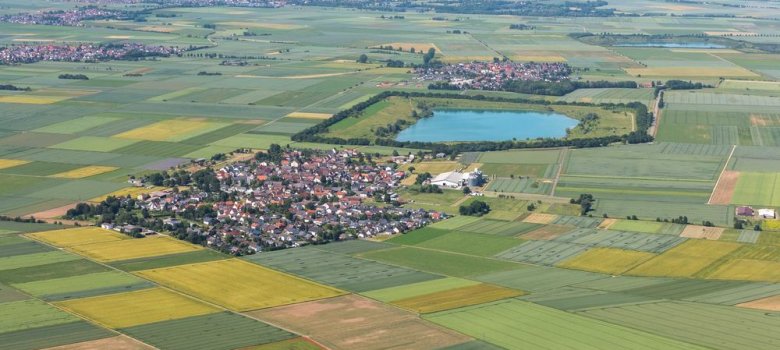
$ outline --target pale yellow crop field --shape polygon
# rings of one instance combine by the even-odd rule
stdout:
[[[294,112],[289,114],[285,117],[290,118],[309,119],[313,119],[322,120],[332,117],[332,114],[326,113],[321,113],[299,112]]]
[[[154,141],[176,141],[190,135],[194,136],[200,132],[205,131],[222,125],[224,124],[194,119],[174,119],[162,121],[134,129],[115,135],[114,137],[129,139],[136,139]]]
[[[68,247],[87,244],[111,242],[115,242],[129,239],[129,237],[116,232],[96,227],[80,227],[71,229],[47,231],[27,234],[30,237],[60,247]]]
[[[96,260],[106,262],[148,257],[194,251],[203,249],[202,247],[167,237],[146,237],[148,238],[131,239],[127,239],[119,241],[105,242],[73,246],[68,249],[74,252],[89,257]]]
[[[532,213],[522,221],[528,223],[545,224],[549,224],[554,221],[559,217],[554,214],[536,213]]]
[[[38,104],[42,105],[55,103],[70,98],[66,96],[59,96],[27,95],[8,95],[6,96],[0,96],[0,103],[7,103],[30,104]]]
[[[31,162],[26,160],[6,159],[0,159],[0,169],[3,169],[10,168],[26,164]]]
[[[342,291],[321,285],[237,259],[218,261],[147,270],[135,272],[139,275],[165,286],[236,311],[245,311],[290,304],[326,298],[344,294]]]
[[[594,248],[572,258],[562,262],[558,266],[566,268],[590,271],[611,274],[620,274],[635,267],[657,255],[646,252],[633,251],[611,248]]]
[[[151,289],[71,300],[58,303],[56,305],[74,313],[97,322],[109,328],[122,328],[151,323],[219,312],[222,310],[171,291],[160,288],[151,288]]]
[[[689,240],[684,243],[675,247],[629,271],[627,273],[633,275],[652,276],[690,277],[726,255],[741,247],[739,243],[702,240]]]
[[[733,259],[718,267],[714,272],[707,276],[707,278],[730,280],[757,281],[780,282],[780,262],[748,259]]]
[[[105,166],[88,166],[64,172],[51,175],[51,177],[59,178],[74,179],[78,179],[101,174],[119,169],[117,167]]]

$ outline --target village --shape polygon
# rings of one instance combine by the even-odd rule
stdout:
[[[500,90],[507,81],[517,80],[530,81],[558,82],[569,79],[572,70],[566,63],[518,63],[507,61],[501,62],[495,61],[493,62],[476,62],[428,66],[415,69],[416,79],[424,81],[445,82],[452,86],[459,88],[466,88],[482,90]]]
[[[167,57],[180,54],[186,50],[176,47],[147,45],[136,43],[123,43],[106,45],[96,44],[62,45],[27,45],[23,44],[6,47],[0,47],[0,64],[9,64],[32,63],[43,61],[88,62],[95,62],[109,60],[117,60],[138,59],[146,57]]]
[[[133,198],[121,198],[122,206],[132,206],[131,210],[147,213],[156,219],[127,222],[127,216],[111,216],[114,220],[103,220],[102,227],[126,233],[147,235],[156,233],[160,229],[168,231],[182,239],[206,245],[231,254],[240,255],[330,241],[377,237],[408,232],[445,218],[447,214],[419,209],[409,209],[401,207],[395,192],[406,175],[404,171],[396,171],[389,163],[377,164],[367,155],[351,150],[321,152],[311,151],[285,150],[275,155],[226,165],[213,171],[213,179],[202,180],[218,188],[205,190],[196,185],[186,190],[172,190],[156,191]],[[132,178],[132,184],[145,187],[146,181]]]

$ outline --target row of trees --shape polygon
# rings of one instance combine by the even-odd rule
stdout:
[[[66,74],[61,74],[57,77],[60,79],[80,80],[89,80],[89,77],[83,74],[72,74],[64,73]]]
[[[636,81],[623,81],[617,82],[603,81],[572,81],[568,80],[556,82],[517,80],[510,80],[502,85],[502,90],[519,93],[540,95],[559,96],[565,95],[578,89],[591,88],[638,88]]]

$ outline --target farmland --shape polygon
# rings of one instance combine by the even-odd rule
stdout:
[[[604,17],[585,12],[557,17],[515,5],[499,16],[475,3],[472,14],[435,2],[365,4],[361,9],[312,6],[295,1],[280,7],[172,7],[152,9],[135,19],[89,19],[76,26],[15,23],[3,16],[36,11],[72,11],[85,4],[128,12],[156,6],[155,2],[63,1],[8,1],[0,5],[0,56],[21,47],[134,43],[184,49],[180,55],[86,62],[66,60],[0,64],[0,313],[0,348],[69,350],[102,348],[145,349],[369,350],[390,348],[455,350],[540,348],[776,349],[780,301],[780,219],[734,215],[737,206],[780,210],[780,55],[777,50],[780,12],[769,1],[678,2],[610,0],[596,11],[614,8],[620,13]],[[291,249],[271,250],[276,239],[254,246],[259,252],[238,257],[236,251],[208,249],[213,239],[234,239],[218,225],[203,223],[217,200],[197,186],[175,186],[169,181],[127,182],[165,170],[214,171],[276,144],[284,148],[363,151],[349,166],[376,165],[386,173],[404,172],[405,177],[389,202],[369,195],[366,203],[440,211],[450,217],[405,234],[378,233],[371,239],[349,240],[353,226],[337,242],[322,238],[329,228],[316,223],[322,212],[293,212],[284,199],[276,216],[311,215],[302,226],[268,227],[239,215],[229,219],[240,230],[298,231],[301,238],[284,243]],[[595,123],[567,131],[570,139],[627,134],[641,126],[625,104],[639,102],[653,112],[661,89],[665,91],[649,130],[654,142],[594,144],[574,148],[552,142],[544,149],[515,149],[512,143],[458,145],[466,152],[450,153],[453,144],[393,145],[395,122],[418,123],[422,112],[461,109],[554,112]],[[633,82],[639,87],[581,88],[556,96],[479,89],[433,91],[415,72],[430,47],[436,50],[430,60],[455,64],[482,61],[566,63],[572,82]],[[160,211],[114,211],[114,218],[178,219],[188,232],[179,235],[173,225],[143,239],[96,227],[103,218],[62,217],[79,201],[96,205],[110,196],[140,200],[163,189],[189,199],[189,209],[167,205]],[[487,183],[432,194],[412,185],[420,174],[482,170]],[[360,140],[301,143],[296,135],[384,92],[394,94],[318,132],[318,136]],[[338,196],[313,198],[340,216],[342,200],[364,195],[358,187],[319,177],[313,187],[340,187]],[[588,32],[625,35],[649,46],[626,46],[587,41]],[[459,215],[459,206],[484,201],[492,210],[481,217]],[[593,194],[592,209],[581,216],[580,194]],[[694,89],[672,87],[669,79],[702,84]],[[252,211],[226,190],[219,197]],[[245,191],[243,180],[231,179],[233,193]],[[301,192],[306,199],[317,190],[310,186]],[[290,181],[274,176],[265,183]],[[48,223],[25,222],[32,216]],[[89,79],[63,79],[80,74]]]
[[[276,306],[335,296],[342,293],[337,289],[323,286],[242,261],[234,259],[139,271],[136,274],[185,293],[212,301],[230,309],[242,311]],[[226,292],[223,285],[231,285],[231,289]],[[285,294],[280,294],[279,290],[286,290]],[[263,288],[256,288],[260,284]]]

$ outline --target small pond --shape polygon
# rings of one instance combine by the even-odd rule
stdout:
[[[575,127],[579,121],[562,114],[551,112],[527,111],[492,110],[435,110],[432,117],[419,120],[413,125],[399,133],[396,140],[403,141],[435,142],[458,141],[506,141],[515,138],[519,140],[540,138],[560,138],[566,136],[566,129]]]

